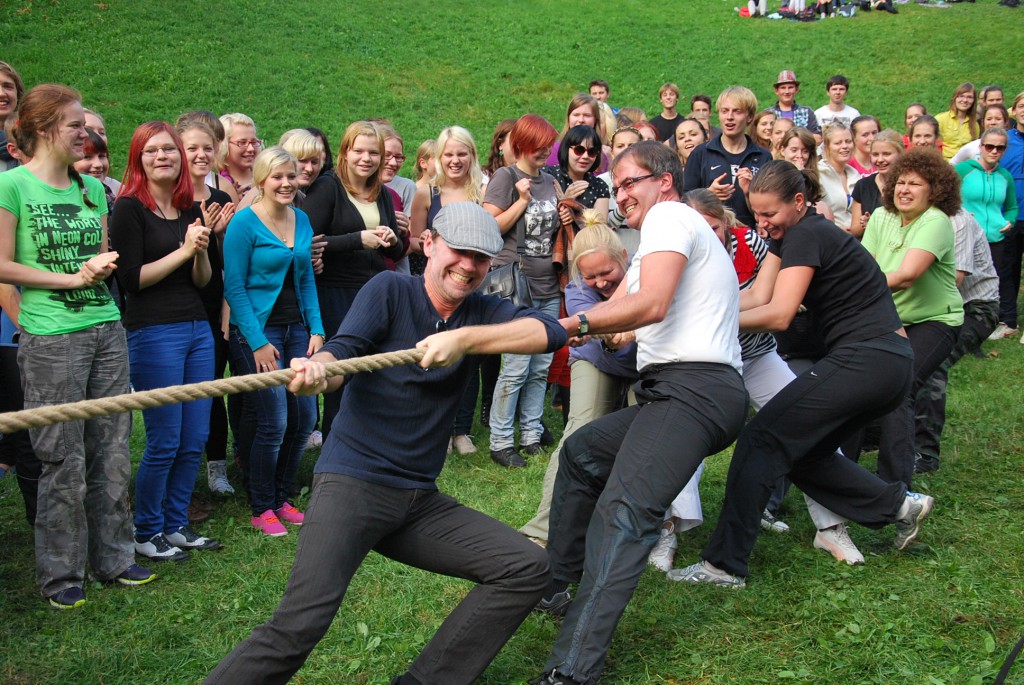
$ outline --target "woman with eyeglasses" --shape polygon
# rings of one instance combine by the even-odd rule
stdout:
[[[369,121],[357,121],[347,128],[340,143],[334,174],[322,174],[310,186],[303,204],[315,234],[324,236],[323,270],[316,278],[316,290],[325,329],[334,335],[362,286],[374,276],[387,268],[386,257],[396,261],[404,255],[404,246],[397,236],[398,226],[393,202],[382,181],[382,163],[385,152],[384,138],[379,125]],[[324,396],[322,431],[325,443],[340,404],[342,389]]]
[[[564,193],[564,197],[575,200],[585,208],[593,208],[607,218],[610,193],[607,183],[595,176],[595,172],[601,164],[602,154],[602,144],[595,129],[587,124],[570,128],[563,138],[558,153],[558,166],[544,166],[544,171],[554,177]]]
[[[221,116],[220,120],[225,131],[225,140],[218,150],[217,160],[220,174],[229,183],[222,188],[231,196],[233,202],[238,203],[253,186],[253,167],[256,157],[263,147],[263,142],[257,136],[255,124],[251,118],[242,113],[231,113]]]
[[[240,374],[262,373],[284,368],[290,359],[315,354],[325,342],[310,254],[313,231],[306,213],[293,207],[298,175],[297,160],[281,147],[275,146],[261,152],[254,163],[254,181],[260,193],[257,201],[234,216],[224,238],[225,298],[231,310],[229,343],[234,369]],[[242,420],[239,441],[248,451],[248,481],[253,528],[271,538],[288,534],[283,522],[301,526],[305,516],[291,503],[291,486],[316,418],[316,396],[295,396],[280,386],[247,393],[245,407],[255,413],[254,420]]]
[[[12,142],[25,157],[25,164],[0,174],[0,282],[21,286],[19,363],[26,409],[129,392],[128,351],[119,311],[105,283],[116,267],[117,253],[107,251],[107,210],[102,183],[90,176],[82,176],[71,166],[82,157],[87,134],[80,93],[61,85],[45,84],[34,87],[19,102],[17,119],[8,129]],[[135,565],[131,518],[128,513],[128,488],[131,477],[130,414],[115,414],[109,417],[62,423],[29,431],[33,449],[42,463],[35,530],[37,577],[41,593],[56,609],[74,609],[85,604],[86,563],[97,579],[135,586],[152,580],[156,575]],[[57,244],[74,245],[76,249],[42,249]]]
[[[994,127],[986,130],[981,137],[979,161],[969,160],[956,165],[955,169],[961,180],[961,191],[964,208],[974,216],[985,232],[999,280],[1000,302],[1000,323],[992,334],[992,340],[1007,337],[1019,333],[1014,286],[1014,259],[1019,270],[1020,259],[1011,232],[1017,219],[1020,199],[1016,197],[1015,182],[1012,174],[999,165],[1009,143],[1006,129]]]
[[[128,298],[123,324],[127,328],[132,385],[138,391],[213,380],[215,358],[213,337],[201,291],[211,281],[211,230],[203,224],[203,211],[195,201],[183,143],[176,131],[165,122],[150,122],[137,127],[130,144],[126,172],[110,225],[111,243],[120,253],[119,278]],[[135,554],[159,561],[188,559],[190,549],[217,549],[221,544],[196,532],[189,526],[187,512],[210,427],[210,398],[142,410],[147,442],[136,476],[135,499]]]
[[[959,211],[961,203],[959,178],[953,168],[933,148],[912,148],[895,159],[888,173],[882,195],[883,208],[872,213],[863,237],[863,246],[875,259],[884,274],[899,316],[914,353],[911,391],[897,407],[881,419],[877,471],[882,480],[910,485],[915,463],[913,400],[923,384],[949,355],[963,321],[963,300],[956,286],[956,266],[954,256],[954,232],[950,217]],[[852,459],[859,457],[859,449],[849,452]]]
[[[951,98],[948,110],[934,116],[939,126],[939,133],[943,142],[942,153],[946,160],[950,160],[963,145],[978,137],[979,129],[977,118],[977,97],[976,90],[973,84],[968,81],[957,86]]]

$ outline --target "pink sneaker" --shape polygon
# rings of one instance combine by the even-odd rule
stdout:
[[[296,508],[290,503],[286,501],[283,505],[274,512],[280,520],[293,525],[302,525],[304,521],[304,514]]]
[[[287,530],[272,510],[268,509],[260,515],[251,518],[251,523],[253,527],[265,534],[272,537],[278,537],[287,535]]]

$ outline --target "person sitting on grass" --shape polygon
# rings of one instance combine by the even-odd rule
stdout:
[[[301,666],[332,623],[356,570],[371,550],[411,566],[477,582],[402,676],[394,677],[391,685],[469,685],[480,675],[531,610],[548,582],[548,561],[544,551],[506,525],[438,491],[435,481],[444,464],[449,432],[471,369],[465,354],[540,353],[561,348],[568,340],[563,326],[541,313],[476,291],[503,244],[496,220],[476,203],[451,203],[442,208],[423,237],[427,268],[422,278],[384,271],[362,288],[337,334],[313,358],[292,358],[291,368],[297,373],[288,390],[304,396],[335,390],[344,382],[349,386],[317,464],[310,502],[287,588],[272,619],[259,627],[212,671],[205,683],[285,683]],[[404,350],[417,345],[426,352],[419,366],[403,365],[349,378],[326,378],[323,364],[370,353]]]

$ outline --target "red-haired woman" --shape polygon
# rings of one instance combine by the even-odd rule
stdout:
[[[22,286],[19,322],[22,329],[19,359],[26,409],[124,393],[129,391],[128,354],[120,314],[104,282],[112,273],[119,254],[107,251],[106,206],[102,184],[90,176],[80,176],[71,165],[81,158],[86,132],[80,94],[64,86],[47,84],[34,87],[20,103],[17,122],[11,128],[12,141],[28,160],[25,165],[0,174],[0,281]],[[55,608],[70,609],[83,606],[86,558],[97,579],[135,585],[151,581],[155,574],[135,565],[127,495],[131,469],[128,440],[131,431],[129,414],[116,414],[109,417],[63,423],[29,431],[34,449],[43,466],[38,488],[39,505],[35,528],[37,576],[41,591]]]
[[[559,316],[561,293],[552,258],[552,243],[559,224],[555,178],[542,171],[557,135],[553,126],[541,116],[527,113],[517,121],[509,135],[516,164],[498,169],[488,184],[483,205],[497,220],[505,241],[503,250],[493,262],[492,269],[518,260],[528,283],[533,306],[553,317]],[[527,454],[540,454],[541,425],[547,373],[553,354],[524,355],[506,354],[495,389],[490,418],[492,460],[506,467],[521,467],[527,464],[515,448],[513,426],[518,403],[520,418],[520,443]]]
[[[194,202],[192,182],[181,137],[165,122],[148,122],[137,127],[130,144],[126,171],[111,223],[111,241],[120,254],[119,278],[127,297],[124,325],[128,332],[131,379],[136,391],[211,380],[214,376],[214,344],[207,313],[200,292],[211,280],[210,229],[203,225],[202,209]],[[189,557],[188,549],[213,549],[220,544],[195,532],[189,525],[187,511],[208,434],[211,400],[207,399],[143,410],[147,442],[136,476],[135,501],[135,553],[156,560],[183,560]]]
[[[404,246],[397,236],[398,227],[393,203],[383,184],[381,177],[385,148],[384,138],[379,127],[371,121],[359,121],[348,126],[340,143],[334,174],[321,174],[309,187],[302,207],[309,217],[314,235],[324,235],[323,271],[316,276],[316,287],[324,329],[332,336],[337,330],[362,286],[378,273],[387,269],[385,257],[396,261],[403,256]],[[325,395],[322,431],[325,442],[339,409],[342,390]]]

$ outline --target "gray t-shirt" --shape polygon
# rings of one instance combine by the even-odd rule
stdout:
[[[552,298],[560,295],[556,272],[551,261],[553,240],[559,225],[557,210],[557,197],[554,178],[543,172],[533,178],[513,165],[499,169],[491,179],[487,187],[484,201],[505,210],[519,198],[515,185],[521,178],[531,178],[531,201],[518,221],[504,236],[504,247],[492,264],[495,268],[515,261],[517,253],[517,235],[521,234],[525,236],[522,261],[522,270],[528,281],[532,297],[542,299]]]

